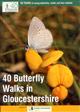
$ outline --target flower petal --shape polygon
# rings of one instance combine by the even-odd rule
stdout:
[[[44,55],[43,58],[43,64],[42,62],[41,67],[43,67],[43,68],[48,66],[49,65],[54,64],[62,57],[63,53],[63,52],[59,50],[54,50],[56,51],[51,51]]]

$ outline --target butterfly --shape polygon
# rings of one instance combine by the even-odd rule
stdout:
[[[34,49],[38,52],[43,53],[43,52],[47,52],[47,49],[51,46],[53,42],[53,38],[51,32],[48,30],[40,19],[36,17],[33,17],[29,27],[28,34],[28,44],[29,48],[33,48]]]

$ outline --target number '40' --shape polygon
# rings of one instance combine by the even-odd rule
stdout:
[[[4,75],[2,80],[6,82],[11,82],[11,75],[10,74],[6,75],[7,74]]]

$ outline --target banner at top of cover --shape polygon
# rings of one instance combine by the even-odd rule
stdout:
[[[1,4],[4,2],[18,2],[19,4],[19,6],[80,6],[80,0],[1,0],[0,3]]]

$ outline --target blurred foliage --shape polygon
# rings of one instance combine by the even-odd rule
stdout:
[[[60,49],[64,51],[64,57],[66,61],[66,62],[71,69],[73,73],[79,87],[80,90],[80,8],[78,7],[57,7],[49,6],[47,7],[21,7],[19,13],[5,13],[2,15],[0,15],[0,68],[8,69],[12,71],[12,67],[13,69],[19,62],[23,62],[25,66],[20,65],[19,67],[18,68],[13,70],[13,72],[17,72],[26,73],[26,72],[30,74],[30,71],[25,62],[25,52],[24,48],[26,43],[27,43],[28,30],[31,19],[35,16],[40,18],[43,21],[47,28],[49,28],[51,31],[54,39],[53,48],[55,48]],[[75,91],[74,87],[72,87],[69,92],[68,98],[61,103],[64,104],[79,104],[80,102],[78,97]],[[34,83],[33,86],[35,87],[34,92],[35,94],[40,95],[37,93],[41,93],[38,91],[43,91],[42,94],[47,92],[48,85],[46,84],[41,85],[37,84]],[[19,69],[20,66],[23,68]],[[56,42],[56,47],[55,45]],[[25,93],[24,94],[25,96]]]

